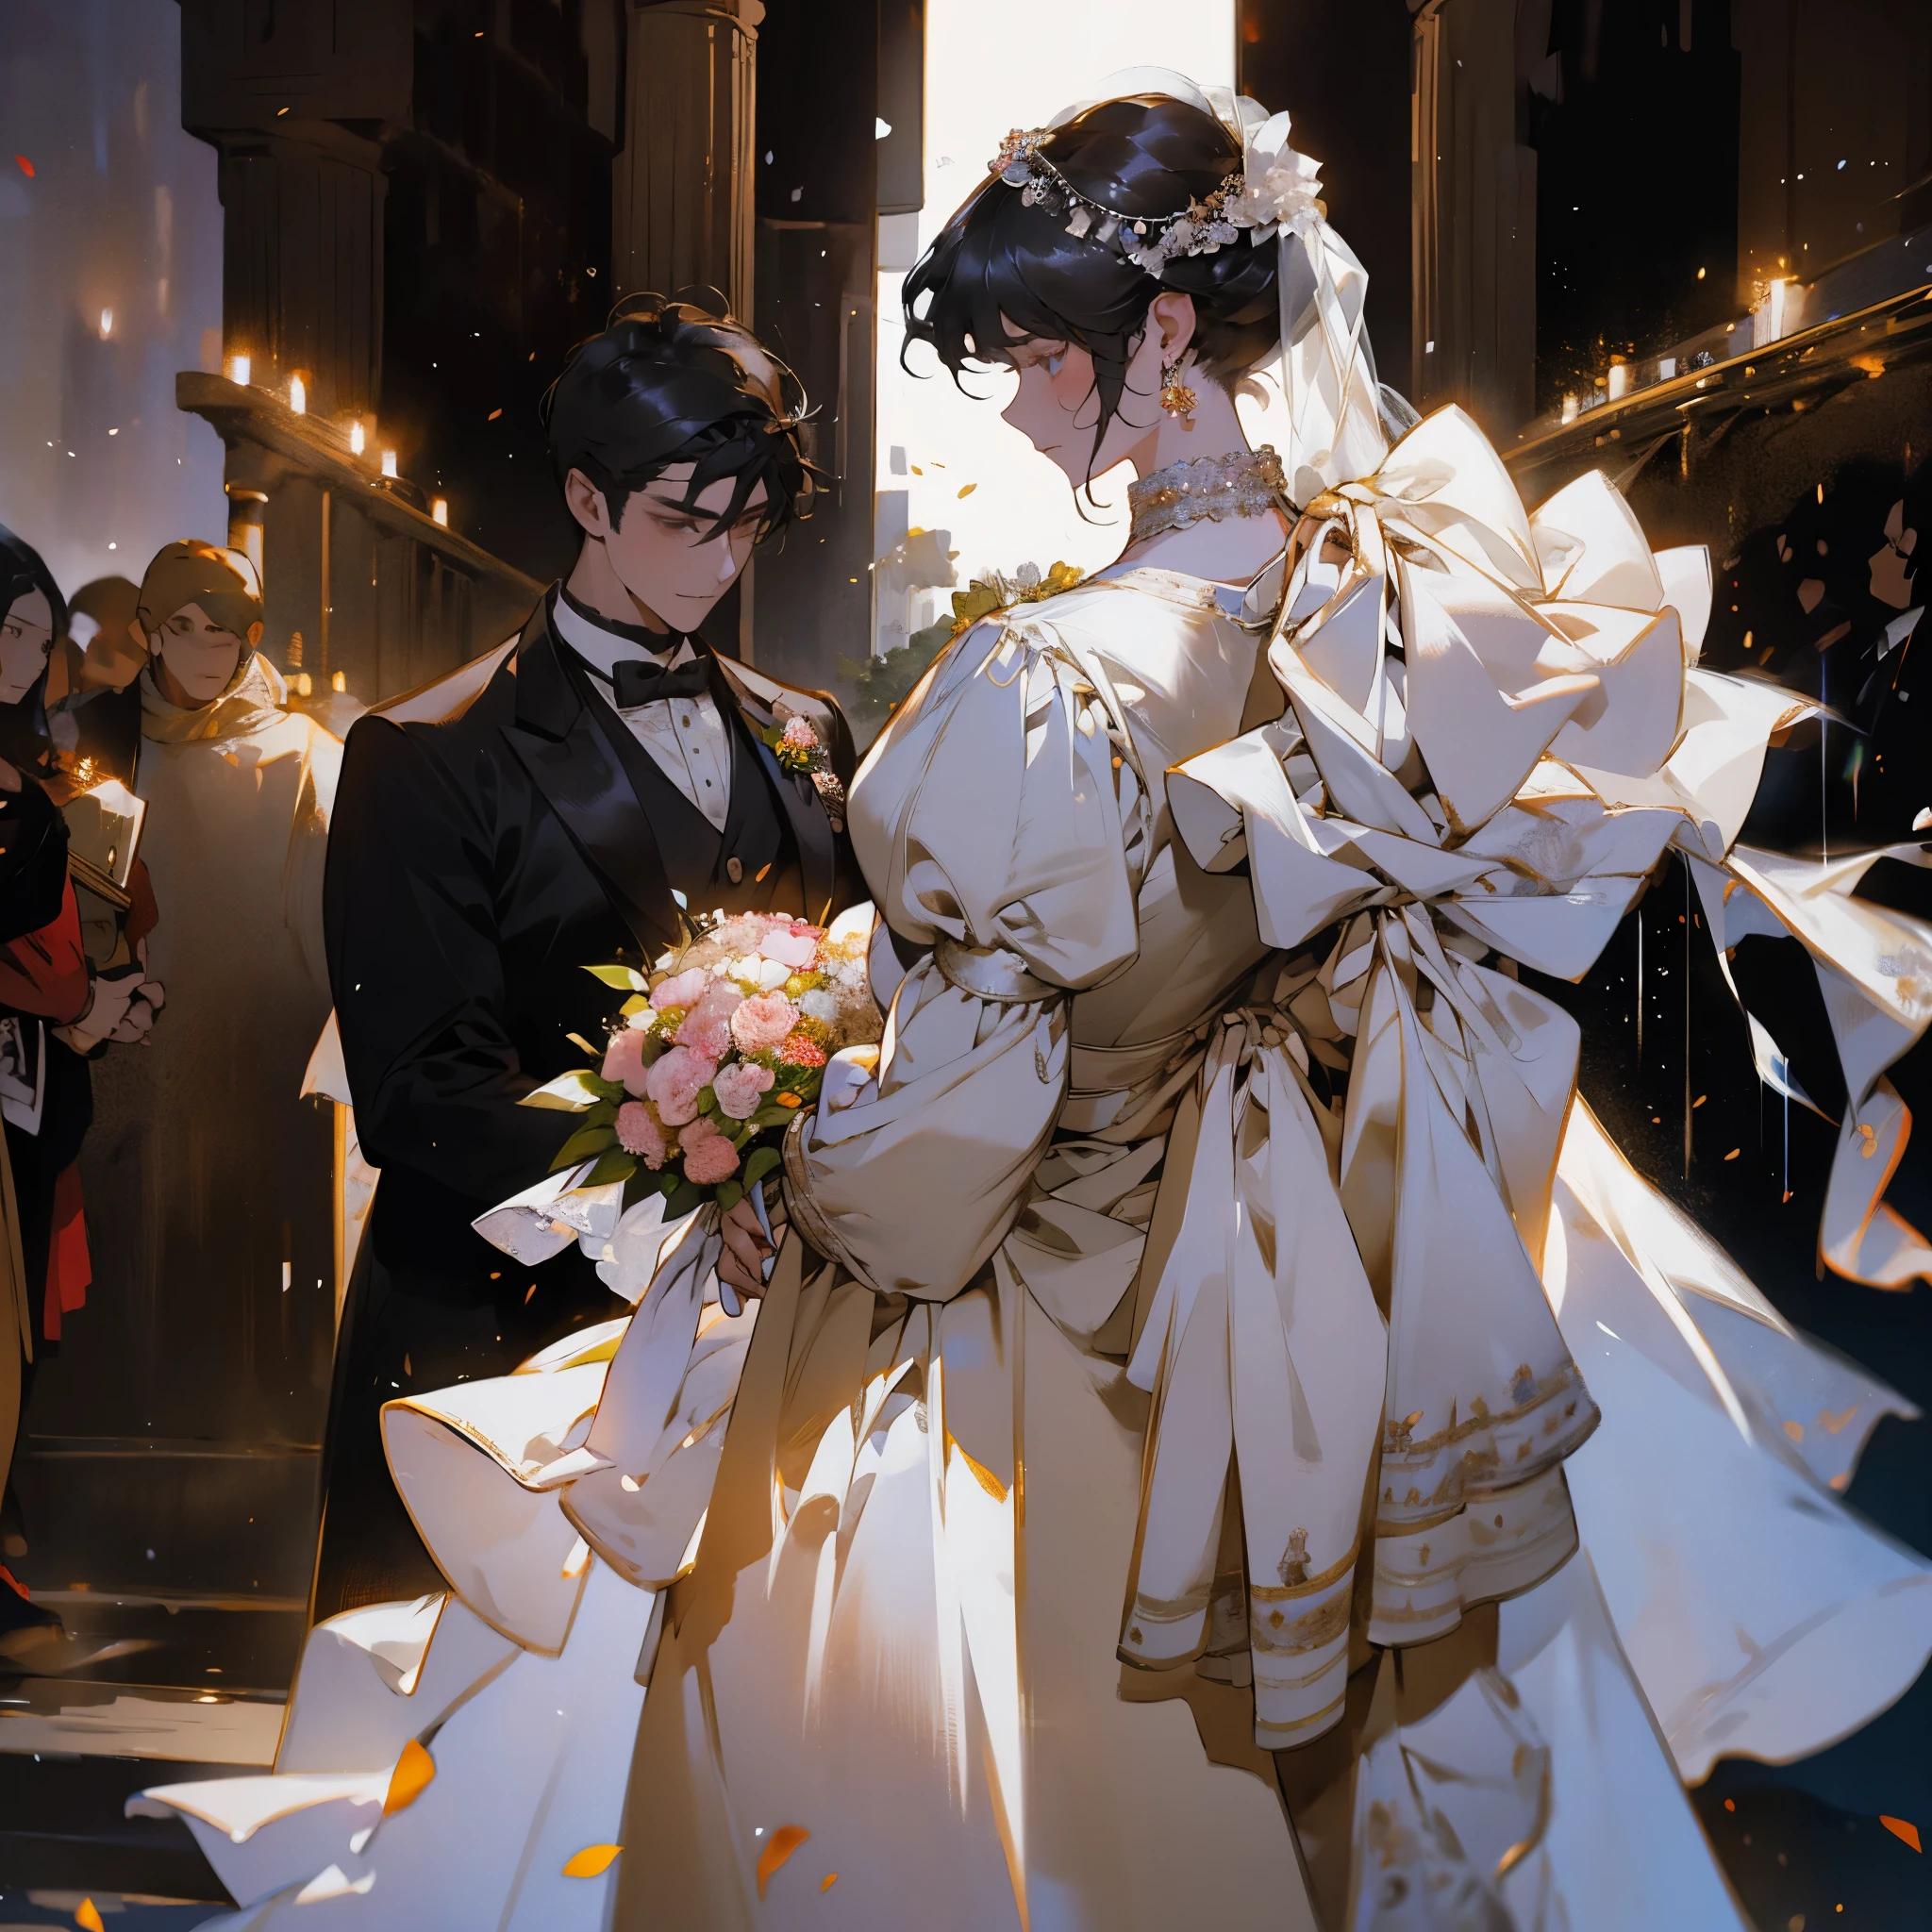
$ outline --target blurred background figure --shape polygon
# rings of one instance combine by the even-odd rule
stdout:
[[[30,1655],[61,1634],[58,1615],[32,1602],[5,1562],[26,1555],[29,1541],[18,1497],[8,1480],[36,1368],[59,1345],[65,1318],[83,1307],[92,1275],[78,1156],[92,1119],[90,1062],[111,1041],[129,1043],[144,1037],[162,996],[143,972],[139,955],[155,922],[151,893],[128,902],[128,957],[97,964],[86,953],[76,891],[68,873],[68,829],[56,806],[74,787],[58,764],[48,724],[47,686],[71,646],[66,604],[39,553],[0,526],[0,1118],[4,1118],[7,1172],[0,1183],[0,1274],[10,1292],[0,1298],[0,1316],[11,1311],[0,1357],[0,1657]]]
[[[103,1069],[97,1091],[98,1135],[90,1158],[116,1176],[120,1211],[98,1237],[101,1273],[159,1309],[174,1361],[201,1371],[169,1393],[170,1435],[217,1434],[232,1426],[284,1441],[302,1427],[291,1357],[306,1378],[316,1356],[326,1361],[331,1304],[312,1292],[332,1272],[330,1189],[332,1122],[299,1094],[305,1063],[330,1005],[321,949],[321,869],[341,747],[311,719],[288,709],[284,678],[256,648],[262,632],[260,580],[244,554],[192,541],[165,544],[147,568],[134,621],[146,661],[127,691],[139,702],[139,743],[128,782],[145,807],[139,846],[166,915],[147,959],[158,977],[178,983],[150,1050]],[[81,675],[125,664],[127,648],[108,625],[91,642]],[[70,711],[88,741],[91,721],[124,700],[104,684]]]

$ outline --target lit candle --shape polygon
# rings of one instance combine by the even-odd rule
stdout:
[[[306,412],[306,389],[301,377],[297,375],[291,377],[289,389],[289,404],[292,412],[299,415]]]
[[[432,500],[431,512],[433,522],[440,526],[448,527],[448,507],[445,499],[438,497]]]
[[[363,453],[365,445],[365,432],[362,423],[358,420],[354,420],[351,425],[349,435],[349,444],[352,454],[358,455]]]
[[[246,386],[250,383],[251,360],[247,355],[236,355],[230,358],[230,379],[239,386]]]
[[[381,458],[381,473],[384,477],[394,478],[398,477],[397,453],[392,449],[383,451]]]
[[[101,338],[106,341],[111,334],[113,320],[113,310],[109,308],[105,308],[101,310],[99,330]]]

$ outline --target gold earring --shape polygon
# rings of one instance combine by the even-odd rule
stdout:
[[[1172,361],[1162,359],[1160,401],[1162,408],[1172,416],[1191,425],[1197,401],[1196,391],[1182,379],[1182,362],[1178,358]]]

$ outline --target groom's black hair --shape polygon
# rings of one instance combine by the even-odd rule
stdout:
[[[992,173],[955,213],[906,278],[903,288],[907,343],[927,341],[957,379],[969,364],[1007,364],[1014,342],[1032,340],[1075,343],[1092,357],[1099,407],[1093,447],[1096,455],[1124,393],[1125,373],[1154,299],[1167,289],[1191,295],[1198,314],[1193,344],[1198,373],[1216,379],[1236,376],[1263,359],[1279,342],[1278,249],[1240,241],[1210,253],[1174,258],[1158,280],[1095,235],[1070,233],[1068,218]],[[1129,222],[1178,212],[1206,198],[1243,168],[1241,142],[1212,113],[1170,96],[1145,93],[1101,102],[1053,131],[1039,151],[1078,193]]]
[[[736,523],[761,480],[766,486],[760,539],[810,513],[816,474],[802,446],[805,396],[796,376],[734,318],[716,290],[690,289],[674,297],[640,292],[617,304],[604,330],[574,348],[541,406],[559,487],[575,468],[604,493],[614,527],[620,525],[629,496],[677,464],[694,465],[681,506],[696,514],[699,494],[723,477],[735,479],[729,505],[715,514],[708,542]]]

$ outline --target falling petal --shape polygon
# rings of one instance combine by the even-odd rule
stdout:
[[[29,178],[34,178],[36,172],[35,167],[29,158],[24,155],[16,154],[14,158],[21,171]]]
[[[969,483],[958,490],[958,496],[962,499],[972,493],[977,487],[976,483]]]
[[[775,1830],[762,1852],[757,1867],[757,1883],[759,1899],[764,1899],[769,1879],[810,1836],[807,1828],[796,1825],[784,1825]]]
[[[91,1897],[84,1897],[75,1913],[75,1924],[86,1932],[105,1932],[102,1917]],[[1916,1849],[1916,1833],[1912,1840]]]
[[[409,1740],[405,1744],[391,1776],[383,1806],[383,1816],[388,1817],[412,1804],[436,1776],[436,1768],[428,1752],[416,1740]]]
[[[590,1878],[601,1875],[620,1856],[623,1848],[620,1844],[603,1843],[586,1847],[572,1856],[562,1867],[562,1875],[575,1878]]]
[[[1878,1821],[1887,1830],[1906,1843],[1915,1852],[1923,1852],[1919,1830],[1915,1824],[1902,1819],[1881,1814]]]
[[[820,1890],[822,1893],[827,1891],[837,1882],[839,1875],[836,1872],[827,1874],[821,1883]]]
[[[1822,1410],[1817,1419],[1819,1424],[1833,1436],[1841,1432],[1857,1413],[1858,1405],[1854,1405],[1837,1415]]]

